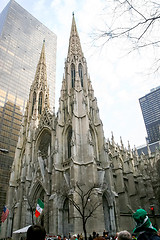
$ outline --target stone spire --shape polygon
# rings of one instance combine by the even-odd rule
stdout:
[[[68,131],[64,130],[65,139],[68,139],[68,148],[63,156],[68,152],[69,157],[67,156],[65,157],[69,160],[73,158],[76,163],[81,164],[88,164],[89,162],[101,164],[106,167],[108,163],[108,156],[104,149],[105,143],[104,139],[104,135],[102,123],[100,119],[98,106],[97,101],[94,95],[94,92],[88,72],[87,63],[82,51],[80,40],[77,29],[75,19],[73,14],[69,43],[68,54],[65,63],[64,75],[62,81],[61,96],[60,94],[59,105],[58,117],[57,119],[59,126],[64,127]],[[100,149],[104,151],[100,154],[97,150]],[[59,164],[61,163],[59,160]]]
[[[31,89],[34,88],[34,89],[41,88],[42,90],[46,90],[47,86],[47,73],[46,66],[45,49],[45,40],[43,40],[43,43],[41,52],[39,60],[36,71],[35,77],[31,87]]]
[[[82,49],[81,47],[80,40],[77,29],[75,20],[74,16],[74,12],[73,14],[72,23],[70,35],[69,44],[68,52],[68,56],[72,55],[77,56],[77,55],[81,57],[83,57]]]
[[[36,71],[35,77],[30,89],[29,104],[29,116],[33,116],[34,120],[35,119],[42,114],[43,110],[47,107],[49,110],[49,90],[47,86],[47,71],[46,67],[45,48],[45,41],[44,39],[41,52],[39,60]]]
[[[10,185],[16,186],[17,179],[20,177],[21,171],[22,160],[20,157],[21,151],[23,147],[24,143],[29,146],[31,145],[31,135],[34,135],[35,129],[38,126],[39,120],[42,113],[44,109],[49,107],[49,90],[47,86],[47,75],[46,70],[45,49],[45,41],[43,41],[43,44],[39,60],[36,71],[35,77],[30,89],[29,100],[26,107],[24,117],[23,115],[22,123],[19,135],[19,137],[15,153],[15,158],[13,163],[11,176],[10,179]],[[26,149],[30,149],[30,146],[29,148]],[[30,156],[30,154],[27,155]]]

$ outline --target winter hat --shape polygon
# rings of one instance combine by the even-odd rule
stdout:
[[[133,232],[137,232],[146,231],[147,229],[150,230],[157,232],[157,230],[153,227],[151,222],[148,216],[147,217],[147,212],[143,209],[138,209],[133,215],[133,217],[137,224],[134,230],[133,231]]]

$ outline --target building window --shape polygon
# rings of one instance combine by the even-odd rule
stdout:
[[[73,63],[71,66],[71,75],[72,85],[72,89],[75,85],[75,67]]]
[[[68,158],[72,157],[71,156],[71,147],[72,133],[72,128],[70,127],[68,131],[67,139],[68,153]]]
[[[38,113],[41,114],[42,112],[42,92],[40,92],[39,96],[38,109]]]
[[[34,107],[36,100],[36,93],[34,91],[33,95],[32,108],[32,115],[33,113]]]
[[[80,63],[78,67],[79,76],[81,81],[81,85],[83,88],[83,73],[82,64]]]

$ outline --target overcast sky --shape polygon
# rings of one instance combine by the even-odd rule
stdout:
[[[86,58],[88,67],[88,72],[90,76],[95,95],[98,101],[98,105],[101,119],[103,123],[106,140],[111,138],[111,133],[112,131],[116,142],[119,143],[121,136],[125,146],[128,147],[128,141],[130,142],[131,148],[145,144],[146,131],[138,99],[151,91],[149,90],[160,85],[158,77],[146,74],[146,70],[150,66],[152,58],[152,53],[148,52],[127,54],[128,45],[128,41],[118,41],[115,43],[111,43],[101,48],[96,48],[92,47],[92,40],[91,35],[94,30],[103,26],[106,18],[112,18],[108,15],[104,15],[104,9],[107,1],[103,0],[21,0],[17,0],[17,2],[57,35],[57,62],[56,85],[56,110],[58,107],[58,100],[60,93],[61,84],[64,71],[64,62],[67,55],[72,18],[72,13],[74,11],[76,23],[80,38],[83,52]],[[7,0],[0,0],[0,13],[9,1]]]

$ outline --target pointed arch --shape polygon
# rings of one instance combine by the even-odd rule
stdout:
[[[115,209],[115,200],[113,195],[111,194],[114,193],[108,190],[105,190],[102,196],[103,211],[104,215],[104,223],[105,229],[106,229],[111,233],[109,234],[114,234],[115,228],[116,230],[116,226]]]
[[[38,151],[40,152],[39,154],[43,157],[41,158],[46,159],[48,156],[48,148],[51,144],[51,133],[48,131],[43,131],[43,133],[41,135],[40,140],[39,138]]]
[[[71,77],[72,89],[75,85],[75,66],[72,62],[71,67]]]
[[[68,234],[70,231],[69,226],[70,222],[70,218],[69,205],[69,200],[70,199],[66,198],[63,205],[63,233],[64,235],[68,235]]]
[[[110,233],[111,231],[111,222],[109,209],[109,205],[107,199],[105,195],[104,194],[102,198],[103,206],[104,220],[105,229],[107,229]]]
[[[73,216],[73,207],[70,203],[69,199],[63,195],[64,196],[59,196],[58,199],[58,211],[60,223],[61,223],[59,227],[60,232],[62,232],[62,234],[66,236],[69,232],[73,232],[74,228],[73,227],[73,221],[74,223]]]
[[[35,151],[37,154],[37,159],[41,168],[41,172],[42,176],[45,176],[46,172],[47,169],[50,168],[52,160],[50,157],[51,141],[51,132],[49,128],[46,127],[41,130],[36,139],[35,148],[36,146]]]
[[[98,160],[97,157],[98,159],[98,153],[97,155],[98,151],[98,143],[97,139],[96,130],[95,132],[91,125],[90,124],[89,129],[89,134],[88,132],[89,136],[89,142],[90,144],[93,148],[95,158]]]
[[[33,115],[34,106],[36,102],[36,92],[34,90],[33,94],[32,103],[32,113]]]
[[[39,180],[37,180],[30,190],[30,193],[28,197],[28,202],[30,206],[29,211],[30,209],[30,216],[31,214],[33,219],[33,215],[34,215],[37,203],[37,200],[40,199],[44,203],[45,201],[46,193],[42,184]],[[41,223],[42,226],[44,226],[44,223],[46,220],[48,212],[47,214],[45,214],[46,216],[44,216],[44,209],[43,211],[39,217],[38,219],[34,217],[34,221],[35,220]]]
[[[81,83],[81,87],[83,87],[83,70],[81,62],[78,66],[79,78],[80,76]]]
[[[37,199],[39,198],[43,201],[44,201],[44,197],[45,191],[43,187],[41,182],[38,180],[37,180],[30,190],[30,193],[29,198],[36,203],[37,203]]]
[[[38,113],[41,114],[42,112],[42,107],[43,95],[42,90],[39,94],[38,107]]]

